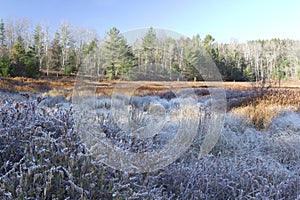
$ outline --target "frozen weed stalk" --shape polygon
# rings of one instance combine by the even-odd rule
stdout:
[[[137,63],[133,60],[127,65],[133,65],[122,72],[118,71],[118,56],[125,55],[124,49],[115,45],[113,49],[119,53],[115,55],[108,49],[98,48],[85,57],[83,66],[76,79],[72,100],[75,122],[77,130],[90,153],[93,155],[94,159],[115,169],[131,173],[147,172],[156,171],[165,167],[176,161],[179,157],[187,151],[197,136],[201,133],[202,141],[199,158],[209,153],[217,142],[222,128],[225,116],[226,102],[221,76],[217,68],[205,50],[199,51],[199,61],[197,65],[193,66],[195,73],[206,82],[209,92],[209,105],[202,109],[193,88],[185,91],[180,91],[180,85],[186,86],[185,76],[178,71],[172,70],[168,63],[161,60],[150,54],[143,58],[139,58]],[[113,28],[105,41],[112,45],[116,37],[133,45],[135,51],[143,51],[143,49],[152,49],[153,53],[163,51],[154,43],[146,43],[142,41],[143,36],[151,38],[156,37],[162,40],[166,38],[175,39],[184,38],[183,35],[167,30],[150,28],[149,30],[139,29],[120,34]],[[174,94],[174,98],[166,100],[159,97],[147,97],[136,96],[136,91],[151,81],[169,82],[174,80],[178,81],[177,87],[165,87]],[[101,78],[97,76],[100,68],[105,69],[111,79],[119,76],[120,81],[114,85],[113,94],[97,96],[93,81],[97,81]],[[178,106],[172,106],[175,97]],[[180,52],[177,52],[179,58]],[[123,86],[126,81],[126,87]]]

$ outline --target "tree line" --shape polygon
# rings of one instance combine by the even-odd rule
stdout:
[[[155,74],[161,74],[168,77],[172,80],[178,80],[179,73],[185,80],[192,80],[196,81],[213,79],[214,72],[208,57],[214,62],[225,81],[259,81],[263,83],[274,81],[279,82],[285,79],[300,79],[300,42],[295,40],[283,39],[259,40],[240,43],[233,41],[226,43],[218,43],[210,34],[202,38],[198,35],[176,39],[158,34],[156,30],[150,27],[145,35],[131,44],[127,42],[125,38],[117,28],[111,28],[101,40],[94,30],[79,28],[67,23],[62,23],[55,32],[51,33],[49,25],[38,24],[34,27],[27,19],[9,20],[4,21],[3,18],[0,22],[0,75],[9,77],[22,76],[36,78],[52,74],[59,75],[70,75],[77,72],[81,69],[110,80],[119,79],[125,75],[135,81],[137,73],[132,74],[133,69],[138,72],[138,77],[145,76],[152,79],[159,80],[159,76],[155,77]],[[148,76],[153,73],[153,77]]]

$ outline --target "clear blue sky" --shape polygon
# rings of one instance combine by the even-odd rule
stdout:
[[[35,23],[39,22],[43,23],[47,22],[54,27],[57,27],[62,21],[66,21],[78,26],[95,29],[101,38],[113,26],[117,27],[121,32],[127,31],[139,28],[151,27],[169,29],[188,36],[199,34],[201,38],[210,33],[218,42],[227,42],[234,38],[241,42],[254,39],[287,38],[300,40],[300,0],[156,0],[68,0],[0,0],[0,18],[7,19],[26,18]]]

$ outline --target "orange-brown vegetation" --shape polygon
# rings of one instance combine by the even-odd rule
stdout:
[[[96,81],[83,79],[86,81],[78,83],[75,76],[51,76],[38,79],[33,79],[20,77],[12,78],[0,77],[0,89],[9,91],[13,91],[37,93],[41,93],[48,94],[52,96],[62,95],[69,99],[71,98],[73,89],[75,84],[81,84],[93,87],[98,95],[105,95],[109,96],[115,92],[126,94],[145,96],[146,95],[164,95],[169,91],[179,90],[191,88],[197,89],[200,93],[204,91],[207,86],[217,87],[221,84],[211,82],[207,83],[203,82],[169,82],[123,81]],[[267,128],[272,119],[287,109],[291,109],[296,111],[300,111],[300,83],[297,81],[285,82],[281,84],[282,88],[272,88],[268,90],[262,95],[259,93],[256,95],[250,95],[242,98],[228,99],[228,110],[232,110],[233,113],[245,117],[249,122],[253,123],[256,128],[262,129]],[[225,82],[220,85],[228,90],[241,91],[253,91],[254,88],[252,83],[246,82]]]
[[[39,79],[35,79],[20,77],[10,78],[0,77],[0,89],[10,91],[29,92],[33,93],[42,92],[48,91],[55,88],[58,89],[58,88],[63,89],[72,88],[74,84],[74,78],[70,77],[66,77],[50,78],[44,77]]]
[[[300,89],[278,89],[276,90],[271,90],[262,95],[257,95],[246,102],[243,106],[239,107],[233,109],[233,113],[244,117],[248,122],[253,124],[258,129],[266,129],[272,120],[272,119],[276,117],[286,110],[292,110],[298,112],[300,111]]]

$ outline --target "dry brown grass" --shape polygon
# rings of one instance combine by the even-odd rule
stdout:
[[[240,107],[234,108],[232,111],[233,113],[243,117],[248,121],[246,122],[252,123],[255,127],[259,129],[263,129],[267,128],[272,120],[273,119],[281,114],[284,110],[291,110],[299,112],[300,110],[300,89],[289,90],[285,90],[281,89],[279,90],[272,90],[263,95],[258,95],[252,99],[248,101],[248,103]]]
[[[18,91],[19,92],[29,92],[33,93],[42,92],[48,91],[54,88],[61,89],[66,89],[73,88],[75,79],[71,77],[72,78],[68,77],[48,78],[35,79],[20,77],[10,78],[0,77],[0,89],[14,92]]]
[[[1,77],[0,82],[0,89],[16,92],[15,91],[29,92],[33,93],[50,89],[50,86],[48,82],[44,80],[39,80],[27,78],[20,77],[12,78],[5,78]]]
[[[68,101],[70,100],[72,96],[72,92],[71,90],[63,89],[57,89],[55,88],[47,92],[43,93],[43,96],[50,95],[52,97],[62,96],[63,97]]]
[[[175,82],[154,81],[150,82],[144,81],[99,81],[99,78],[95,77],[83,77],[84,84],[91,84],[97,88],[97,93],[110,94],[115,87],[116,86],[123,89],[125,91],[133,88],[137,88],[136,93],[141,93],[141,95],[152,94],[156,94],[161,92],[166,91],[172,87],[172,90],[176,89],[197,88],[202,88],[207,86],[212,87],[223,87],[227,89],[231,89],[245,91],[253,89],[253,84],[249,82],[222,82],[224,83],[216,82],[181,82],[173,81]],[[60,76],[53,75],[49,76],[44,76],[39,79],[33,79],[21,77],[12,78],[8,78],[0,77],[0,88],[12,91],[42,92],[48,91],[55,88],[58,89],[73,89],[76,81],[76,76]],[[300,88],[300,81],[286,81],[281,83],[282,88]]]
[[[264,96],[257,96],[251,99],[242,102],[243,106],[237,105],[233,105],[234,108],[232,112],[245,117],[250,122],[254,124],[257,128],[262,129],[267,128],[272,119],[280,114],[283,110],[287,109],[300,110],[300,89],[299,81],[287,82],[288,81],[282,83],[282,87],[279,89],[268,91]],[[212,87],[223,87],[226,89],[241,91],[248,91],[253,90],[253,85],[248,82],[226,82],[222,83],[214,82],[167,82],[125,81],[100,81],[94,80],[91,76],[91,80],[84,78],[81,84],[95,88],[97,95],[104,95],[109,96],[114,92],[125,94],[136,95],[144,96],[147,95],[161,95],[171,90],[173,91],[192,88],[199,89],[209,86]],[[51,76],[38,79],[33,79],[20,77],[12,78],[0,78],[0,88],[5,90],[47,94],[51,96],[63,96],[67,99],[71,98],[73,89],[76,81],[75,76]],[[238,103],[241,100],[237,99]]]

